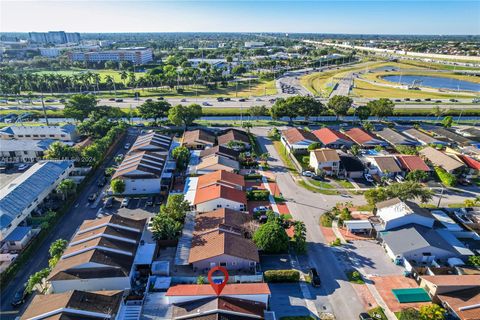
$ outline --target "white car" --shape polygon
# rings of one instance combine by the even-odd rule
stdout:
[[[122,200],[121,205],[120,207],[122,208],[125,207],[129,207],[128,206],[130,199],[131,198],[126,197]]]
[[[254,213],[265,212],[269,210],[269,208],[265,206],[260,206],[253,209],[253,211]]]
[[[18,166],[18,171],[24,171],[30,166],[27,164],[22,164]]]
[[[372,183],[373,181],[374,183],[374,181],[373,177],[369,174],[364,174],[364,176],[365,180]]]
[[[126,143],[124,147],[125,150],[128,150],[131,146],[131,144],[130,143]]]
[[[396,177],[395,175],[395,180],[400,183],[404,182],[405,180],[403,176],[397,175]]]
[[[309,171],[304,171],[303,170],[302,175],[306,177],[312,177],[316,175],[312,172],[310,171]]]

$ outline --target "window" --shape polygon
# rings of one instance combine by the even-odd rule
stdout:
[[[220,262],[220,264],[219,265],[223,267],[226,267],[227,265],[227,263],[225,262]]]
[[[25,137],[31,137],[31,135],[25,135]]]
[[[55,137],[55,135],[51,134],[50,133],[49,137]]]
[[[217,204],[217,208],[221,208],[223,206],[221,204]]]
[[[28,155],[28,151],[23,151],[24,156],[25,155]]]
[[[34,133],[33,137],[39,137],[39,135],[35,135]]]
[[[23,137],[23,135],[18,135],[19,138]]]
[[[46,137],[46,135],[40,135],[40,137]]]

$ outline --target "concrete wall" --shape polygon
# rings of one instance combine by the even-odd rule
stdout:
[[[193,267],[198,270],[208,270],[215,266],[223,266],[230,270],[238,270],[240,269],[249,270],[252,268],[254,268],[256,263],[253,261],[227,255],[224,254],[219,256],[207,259],[197,262],[193,263]],[[253,263],[253,265],[250,264]]]
[[[125,190],[124,194],[159,194],[161,187],[161,179],[131,179],[125,178]]]
[[[69,280],[51,281],[52,288],[54,293],[60,293],[73,290],[93,291],[110,290],[121,290],[130,289],[130,277],[113,277],[111,278],[99,278],[91,279],[73,280]]]
[[[236,210],[240,211],[244,211],[246,209],[245,208],[244,204],[225,199],[216,199],[202,203],[196,205],[196,209],[200,212],[206,212],[211,211],[222,208],[227,208]]]

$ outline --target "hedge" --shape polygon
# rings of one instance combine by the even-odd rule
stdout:
[[[252,201],[265,201],[269,200],[269,198],[270,192],[267,190],[255,190],[251,191],[248,191],[247,194],[247,200]]]
[[[247,174],[249,175],[245,175],[244,178],[246,180],[260,180],[262,179],[262,175],[260,174]]]
[[[264,272],[264,278],[266,282],[271,282],[269,283],[278,282],[298,282],[300,279],[300,275],[299,271],[295,270],[268,270]]]
[[[435,171],[437,175],[440,180],[445,186],[450,187],[455,186],[457,180],[454,174],[449,173],[442,168],[440,167],[435,167]]]

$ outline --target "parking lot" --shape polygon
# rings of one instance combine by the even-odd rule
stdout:
[[[117,214],[121,216],[138,220],[148,218],[153,216],[159,212],[159,206],[158,202],[152,206],[148,206],[147,203],[148,197],[143,197],[141,198],[130,198],[130,200],[127,207],[120,208],[121,204],[122,198],[115,198],[112,208],[106,208],[102,207],[96,217],[100,217],[113,214]]]
[[[374,240],[361,240],[359,241],[352,241],[349,245],[344,246],[348,253],[349,258],[355,268],[358,268],[366,276],[374,275],[378,276],[395,275],[403,275],[403,267],[395,265],[387,255],[383,247]]]
[[[306,305],[302,292],[298,283],[270,283],[269,286],[273,298],[275,299],[270,299],[270,309],[276,313],[277,320],[278,319],[285,316],[298,315],[309,315],[310,313]]]

